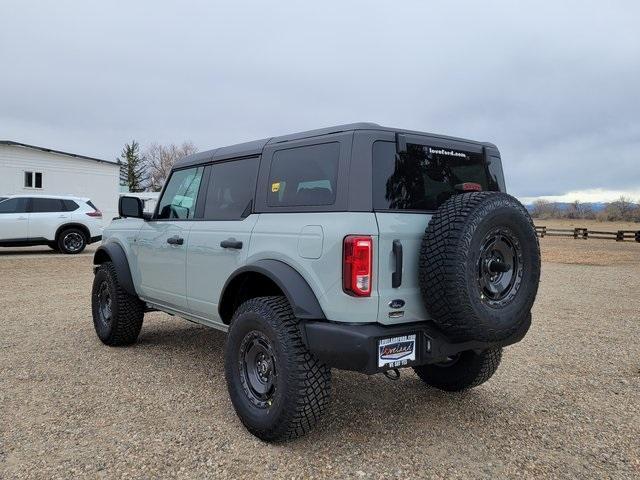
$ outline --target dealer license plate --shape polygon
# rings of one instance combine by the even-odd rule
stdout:
[[[416,360],[416,334],[408,335],[390,338],[382,339],[378,341],[378,368],[389,367],[393,368],[407,365],[408,363]]]

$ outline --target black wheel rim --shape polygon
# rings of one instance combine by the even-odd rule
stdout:
[[[107,281],[103,281],[100,286],[98,292],[97,298],[98,302],[98,311],[99,317],[101,321],[105,326],[110,326],[112,319],[112,299],[108,283]]]
[[[244,391],[251,403],[260,408],[267,408],[272,405],[274,396],[276,390],[277,368],[274,351],[270,340],[262,333],[258,331],[251,331],[243,339],[239,352],[239,365],[241,381]]]
[[[70,252],[74,252],[80,250],[84,243],[84,239],[80,233],[76,232],[70,232],[65,235],[63,239],[63,244],[66,250]]]
[[[488,232],[481,244],[477,268],[478,278],[478,288],[481,300],[494,307],[500,307],[506,305],[514,298],[518,291],[522,280],[522,254],[521,245],[511,230],[503,228],[497,228]]]

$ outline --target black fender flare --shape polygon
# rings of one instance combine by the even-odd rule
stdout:
[[[130,268],[126,254],[122,246],[113,242],[111,243],[101,245],[95,252],[93,262],[96,266],[108,261],[112,262],[116,270],[116,274],[120,285],[125,291],[131,295],[137,296],[133,280],[131,275]]]
[[[263,259],[241,267],[232,273],[225,283],[220,295],[219,310],[222,315],[222,306],[226,300],[225,295],[229,286],[241,275],[249,272],[262,274],[274,282],[284,294],[292,307],[294,314],[298,319],[321,320],[327,319],[318,301],[316,296],[308,283],[298,271],[289,265],[281,261],[269,259]]]

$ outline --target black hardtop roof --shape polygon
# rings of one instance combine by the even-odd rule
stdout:
[[[196,153],[182,158],[175,163],[174,169],[182,167],[237,157],[259,155],[267,144],[275,144],[338,133],[359,130],[371,130],[420,135],[455,141],[478,144],[495,147],[493,144],[437,134],[396,128],[384,127],[378,124],[370,122],[358,122],[311,130],[246,142]]]

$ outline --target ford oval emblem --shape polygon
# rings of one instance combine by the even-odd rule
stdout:
[[[405,306],[405,301],[401,299],[395,299],[391,301],[388,304],[390,308],[395,309],[399,309]]]

